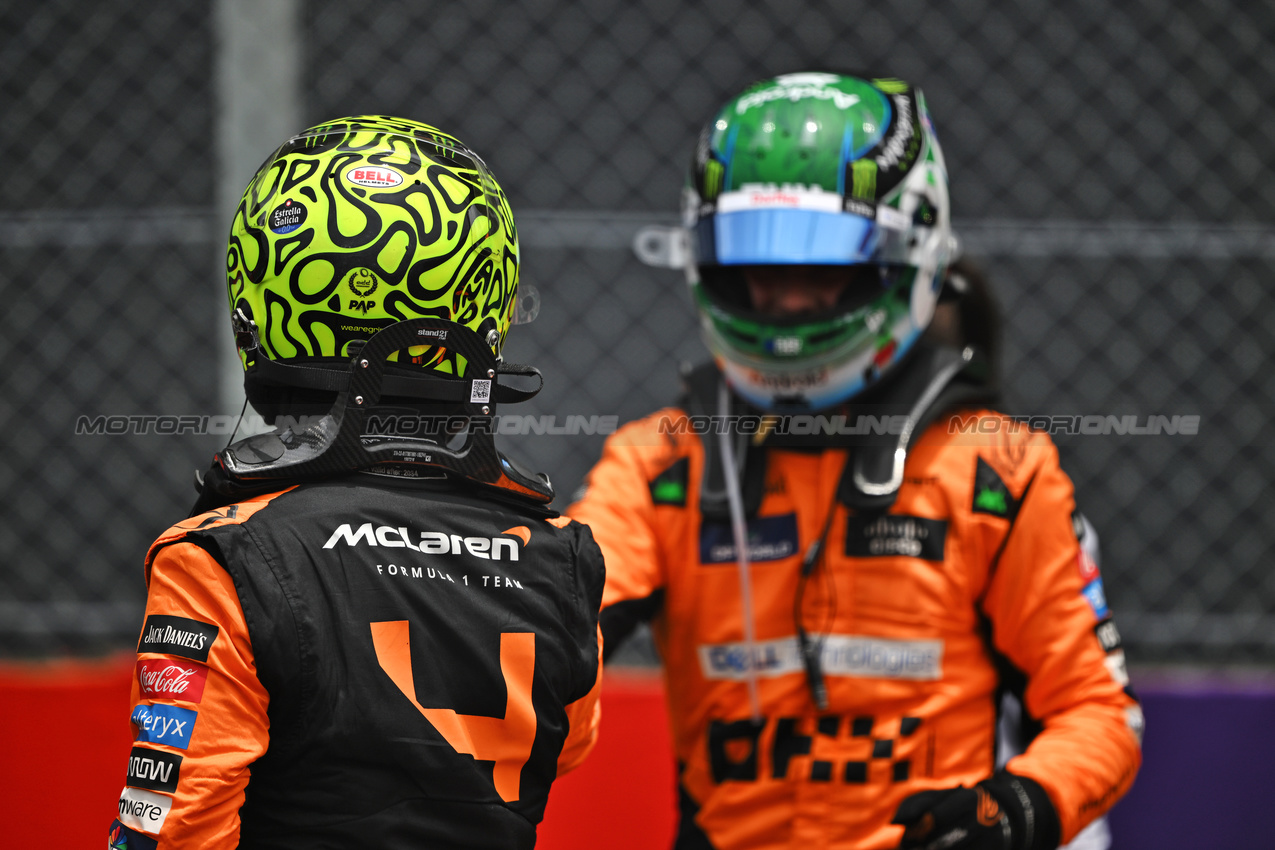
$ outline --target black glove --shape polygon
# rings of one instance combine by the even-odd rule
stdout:
[[[1033,780],[1003,770],[972,788],[961,787],[920,792],[903,799],[891,822],[906,827],[900,850],[1056,850],[1060,839],[1060,826],[1057,814],[1044,789]]]

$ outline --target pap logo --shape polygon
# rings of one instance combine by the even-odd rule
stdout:
[[[378,281],[376,277],[368,268],[358,268],[352,271],[347,281],[347,285],[354,294],[361,297],[349,300],[348,310],[358,310],[365,314],[376,305],[375,300],[369,297],[378,289]]]

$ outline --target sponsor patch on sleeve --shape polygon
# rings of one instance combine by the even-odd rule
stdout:
[[[1098,566],[1082,544],[1077,551],[1077,564],[1083,583],[1087,585],[1100,578]]]
[[[152,614],[147,617],[137,651],[141,653],[156,653],[180,656],[202,662],[207,662],[209,651],[219,632],[218,626],[179,616]]]
[[[119,815],[118,822],[127,827],[155,834],[160,833],[171,808],[173,801],[171,797],[136,788],[125,787],[120,796],[118,809]]]
[[[1098,577],[1085,586],[1082,592],[1099,620],[1105,619],[1109,615],[1109,611],[1104,592],[1102,579]]]
[[[1121,638],[1113,619],[1109,616],[1095,625],[1094,632],[1104,651],[1109,653],[1122,648]]]
[[[181,662],[170,659],[139,659],[136,665],[136,672],[142,699],[158,699],[180,700],[197,704],[201,702],[208,673],[208,667],[192,661]]]
[[[198,715],[196,711],[166,704],[140,704],[135,707],[131,716],[131,721],[138,729],[137,742],[156,743],[184,750],[188,748],[194,725]]]
[[[175,793],[180,776],[180,769],[183,758],[178,755],[144,747],[132,747],[126,777],[126,785],[166,793]]]
[[[108,850],[157,850],[158,845],[156,840],[133,830],[116,820],[111,825],[108,835]]]

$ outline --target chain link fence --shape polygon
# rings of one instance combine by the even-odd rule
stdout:
[[[511,197],[524,241],[524,275],[543,295],[541,318],[511,335],[508,357],[543,369],[547,388],[517,411],[546,428],[573,415],[637,418],[676,397],[678,362],[704,359],[680,273],[643,266],[630,248],[642,227],[674,224],[684,169],[699,125],[725,97],[753,80],[800,68],[883,70],[923,85],[948,158],[958,234],[990,274],[1006,315],[1007,411],[1046,416],[1200,416],[1196,435],[1057,435],[1065,464],[1103,541],[1105,581],[1134,662],[1275,662],[1275,382],[1269,362],[1275,347],[1275,174],[1264,151],[1274,150],[1275,12],[1268,4],[972,0],[897,3],[629,0],[448,3],[260,0],[298,4],[294,27],[263,46],[302,55],[300,104],[288,105],[311,123],[349,113],[395,113],[443,126],[483,153]],[[191,476],[230,435],[217,348],[227,333],[219,268],[225,224],[217,206],[222,105],[216,81],[236,72],[215,23],[229,1],[154,5],[48,0],[38,5],[2,3],[0,156],[11,165],[0,187],[0,303],[4,310],[0,546],[0,654],[96,652],[131,644],[144,600],[140,558],[151,540],[191,505]],[[562,507],[600,451],[602,434],[509,436],[507,449],[553,476]],[[269,149],[235,154],[259,162]]]

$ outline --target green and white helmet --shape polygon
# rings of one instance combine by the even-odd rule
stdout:
[[[245,191],[232,222],[227,253],[227,289],[241,357],[248,374],[250,399],[257,356],[285,364],[345,369],[351,345],[398,321],[428,316],[460,323],[481,334],[498,356],[518,310],[519,242],[508,200],[481,159],[456,138],[424,123],[386,116],[357,116],[326,122],[295,135],[268,157]],[[391,359],[455,376],[462,376],[465,363],[456,353],[434,346],[417,346]]]
[[[816,410],[840,403],[874,384],[905,355],[931,320],[947,263],[955,256],[945,164],[921,91],[898,79],[866,79],[830,73],[793,73],[755,84],[727,102],[702,131],[684,195],[684,223],[690,232],[688,278],[706,342],[734,391],[762,409]],[[753,310],[741,268],[754,265],[864,266],[833,308],[814,315],[778,318]]]

